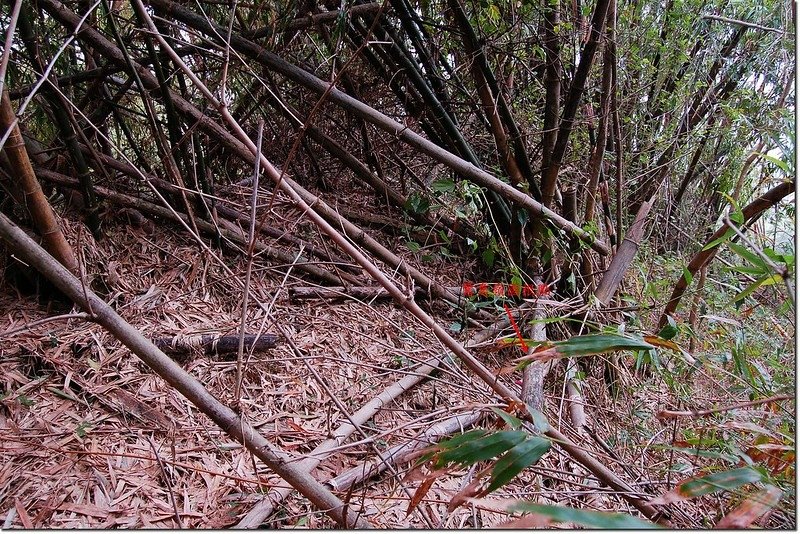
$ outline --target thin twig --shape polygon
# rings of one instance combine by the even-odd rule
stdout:
[[[250,240],[247,251],[247,263],[242,304],[241,325],[239,337],[239,345],[237,357],[236,378],[234,398],[238,403],[240,400],[240,396],[242,376],[244,345],[244,338],[247,319],[247,309],[253,261],[254,259],[253,254],[256,238],[255,229],[259,179],[261,166],[257,163],[260,159],[262,145],[264,122],[262,118],[258,125],[257,157],[253,175],[253,187],[251,203],[250,226],[249,232]]]
[[[702,19],[714,20],[761,30],[769,32],[773,32],[781,34],[786,34],[783,30],[777,28],[769,27],[749,22],[722,16],[714,15],[703,15]]]
[[[177,505],[177,504],[172,485],[165,467],[151,437],[148,435],[148,442],[152,450],[159,465],[165,485],[166,485],[170,498],[178,528],[182,529],[184,528]]]
[[[14,33],[21,9],[22,4],[22,0],[17,0],[14,4],[7,29],[6,39],[4,45],[2,58],[0,61],[0,95],[3,92],[5,84],[5,77],[10,56]]]
[[[29,330],[46,323],[64,320],[78,319],[91,320],[91,314],[80,312],[47,317],[32,322],[17,328],[3,332],[0,332],[0,339],[21,332]]]
[[[77,36],[87,18],[91,15],[100,3],[101,0],[96,0],[94,4],[89,8],[84,16],[80,19],[79,23],[71,34],[58,50],[50,61],[39,79],[27,97],[19,107],[16,114],[17,116],[12,123],[9,128],[0,139],[0,150],[4,145],[26,108],[38,92],[41,87],[47,80],[56,62],[71,43]]]
[[[772,402],[794,399],[794,395],[779,395],[768,398],[745,402],[729,406],[709,409],[684,411],[662,410],[656,416],[661,419],[666,419],[682,417],[691,417],[696,418],[705,417],[717,413],[730,411]]]

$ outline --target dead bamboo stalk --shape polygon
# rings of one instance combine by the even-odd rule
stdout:
[[[594,293],[595,297],[604,305],[608,305],[618,288],[637,252],[642,238],[644,234],[647,217],[655,199],[651,199],[641,205],[631,226],[628,230],[625,237],[619,246],[608,268]]]
[[[326,485],[337,491],[347,492],[354,486],[386,470],[388,464],[395,466],[405,461],[416,452],[434,443],[444,436],[448,436],[456,432],[470,427],[486,416],[485,412],[476,411],[451,417],[432,426],[411,440],[391,448],[376,459],[369,459],[361,464],[346,471],[327,481]]]
[[[189,222],[185,215],[168,209],[139,198],[116,192],[96,185],[95,190],[96,194],[114,204],[135,208],[146,213],[167,219],[177,221],[179,217],[185,222]],[[281,262],[286,265],[294,264],[296,268],[330,284],[341,284],[341,279],[334,274],[309,263],[305,263],[305,258],[296,263],[295,256],[280,249],[267,245],[260,241],[256,241],[256,250],[267,257]],[[200,231],[213,235],[219,232],[221,236],[242,247],[247,246],[248,240],[240,228],[226,220],[220,220],[219,228],[201,219],[196,219],[197,227]],[[74,188],[80,187],[78,181],[65,175],[44,169],[39,169],[38,174],[48,182]],[[342,277],[353,283],[358,283],[359,280],[343,272]]]
[[[449,167],[479,185],[486,187],[520,206],[529,210],[534,215],[544,217],[554,226],[579,238],[587,243],[601,255],[609,255],[609,250],[606,244],[594,238],[581,228],[570,222],[524,193],[494,176],[433,143],[396,121],[337,89],[330,87],[329,83],[289,63],[252,42],[234,33],[230,38],[230,46],[240,52],[301,85],[319,94],[324,95],[331,101],[356,116],[401,139],[406,143]],[[148,4],[160,12],[167,13],[190,26],[206,33],[216,40],[226,33],[224,29],[217,27],[204,18],[195,14],[170,0],[148,0]]]
[[[0,107],[0,128],[4,134],[11,130],[4,148],[12,170],[18,174],[18,186],[24,201],[23,207],[28,211],[35,226],[42,238],[43,246],[63,265],[73,273],[78,273],[78,263],[71,247],[65,238],[59,226],[54,212],[42,190],[33,170],[7,91],[2,92],[2,103]]]
[[[573,424],[573,428],[580,434],[585,434],[586,417],[584,407],[584,402],[577,375],[578,364],[576,358],[572,357],[567,360],[566,382],[567,400],[569,407],[570,418]]]
[[[87,312],[93,314],[93,318],[135,354],[154,371],[210,418],[224,431],[243,445],[277,474],[311,501],[315,506],[329,515],[332,519],[345,528],[369,528],[369,524],[353,509],[347,507],[325,487],[307,473],[297,468],[297,459],[275,447],[231,409],[218,400],[200,383],[115,312],[110,306],[97,296],[5,216],[0,213],[0,235],[17,254],[46,277],[66,295]]]
[[[552,362],[544,362],[534,361],[523,370],[523,378],[520,396],[521,400],[539,412],[543,412],[545,404],[544,393],[544,381],[549,370]],[[533,318],[537,321],[532,326],[530,330],[530,336],[533,341],[538,342],[543,342],[547,340],[546,329],[545,323],[541,321],[545,316],[542,306],[535,306]],[[529,355],[533,351],[535,347],[531,347],[528,352]]]
[[[239,336],[197,335],[199,336],[178,336],[157,338],[153,339],[153,343],[166,354],[170,355],[181,356],[187,355],[196,349],[206,355],[219,355],[236,353],[239,345]],[[278,345],[278,336],[270,333],[260,334],[245,334],[243,340],[246,351],[263,352]]]
[[[331,433],[332,437],[317,446],[297,467],[307,472],[312,470],[334,450],[342,445],[356,430],[356,425],[362,425],[368,421],[385,406],[401,395],[427,378],[440,364],[439,358],[434,358],[423,363],[420,367],[385,389],[378,395],[350,416],[349,421],[340,426]],[[258,528],[273,512],[276,506],[288,497],[294,489],[290,487],[274,487],[239,522],[235,528],[247,529]]]

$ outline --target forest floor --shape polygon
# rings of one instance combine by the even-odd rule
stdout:
[[[0,526],[63,528],[230,527],[242,519],[279,480],[100,326],[69,315],[70,307],[23,296],[5,280],[0,287],[0,388]],[[302,458],[347,420],[339,408],[355,411],[412,371],[418,363],[447,353],[430,331],[390,301],[291,301],[288,288],[314,284],[272,268],[255,268],[251,289],[268,311],[252,305],[247,315],[248,332],[274,332],[272,320],[281,323],[303,355],[304,363],[286,343],[249,358],[245,368],[240,406],[243,417],[277,447]],[[87,282],[129,322],[150,338],[199,335],[237,335],[241,322],[241,289],[210,255],[187,241],[181,231],[110,220],[99,243],[67,218],[65,232],[70,243],[79,243]],[[665,491],[666,471],[682,457],[691,466],[692,456],[664,447],[673,440],[674,424],[658,421],[655,414],[673,403],[664,381],[634,373],[628,357],[620,357],[620,386],[613,397],[604,380],[602,365],[589,366],[584,379],[584,400],[588,421],[586,433],[573,432],[565,400],[564,364],[552,370],[546,384],[546,416],[552,424],[646,495]],[[450,359],[441,372],[386,404],[365,426],[312,472],[322,482],[376,458],[376,452],[406,442],[438,422],[498,405],[487,387]],[[452,497],[472,481],[475,470],[456,470],[438,479],[419,505],[408,515],[409,500],[422,481],[404,477],[412,464],[403,462],[394,474],[385,472],[339,495],[376,527],[476,528],[502,524],[513,518],[470,503],[448,512]],[[494,500],[511,498],[604,511],[637,512],[555,446],[540,462],[491,495]],[[221,401],[234,405],[236,361],[197,354],[180,363]],[[396,238],[386,237],[398,253],[446,286],[459,286],[479,269],[463,259],[434,255],[421,262]],[[294,492],[263,524],[275,527],[332,527],[332,521]],[[473,351],[495,373],[521,354],[496,340],[515,335],[508,329]],[[675,510],[674,525],[705,528],[715,522],[700,498]],[[719,382],[700,379],[687,385],[698,402],[720,399]],[[459,311],[437,302],[427,307],[443,326],[458,320]],[[242,255],[225,252],[223,261],[237,274],[246,272]],[[765,526],[779,527],[795,520],[780,512],[765,520]],[[479,330],[471,327],[457,335],[464,341]],[[520,383],[521,372],[503,378],[511,385]],[[505,316],[502,308],[494,311],[498,320]],[[324,378],[320,384],[311,368]]]

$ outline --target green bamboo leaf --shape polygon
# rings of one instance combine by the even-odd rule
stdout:
[[[746,467],[717,473],[689,480],[682,483],[672,490],[650,501],[650,504],[667,504],[690,499],[722,491],[728,491],[736,489],[746,484],[757,482],[762,479],[762,475],[753,468]]]
[[[454,181],[450,179],[440,179],[431,183],[430,187],[433,191],[443,193],[451,193],[455,191],[456,185]]]
[[[649,350],[654,348],[652,345],[641,340],[631,338],[615,334],[598,334],[594,335],[577,336],[568,340],[555,342],[553,344],[562,356],[583,356],[597,354],[619,350]]]
[[[476,429],[443,441],[438,444],[437,448],[443,450],[452,450],[468,442],[479,439],[486,435],[487,431],[483,429]]]
[[[728,241],[731,237],[735,235],[735,231],[731,228],[728,228],[725,233],[721,237],[714,240],[709,243],[703,247],[702,251],[705,251],[714,248],[718,246],[722,243]]]
[[[490,479],[490,483],[486,491],[488,493],[493,491],[499,488],[511,480],[523,470],[536,462],[549,450],[551,442],[547,439],[539,437],[533,437],[518,444],[510,450],[498,460],[492,472]]]
[[[770,269],[763,260],[762,258],[746,249],[746,248],[738,244],[732,242],[728,243],[728,247],[734,252],[741,257],[751,263],[751,265],[762,268],[762,273],[767,271]]]
[[[495,252],[490,248],[488,248],[483,251],[482,255],[482,259],[484,263],[487,267],[492,267],[494,263],[495,257]]]
[[[447,440],[444,440],[429,448],[429,451],[423,455],[417,460],[416,465],[422,465],[439,454],[443,451],[455,449],[464,443],[481,438],[487,434],[487,431],[483,429],[477,429],[459,435]]]
[[[520,428],[522,424],[521,420],[500,409],[495,407],[489,408],[508,425],[512,430],[516,430]]]
[[[500,455],[504,452],[513,447],[525,439],[528,433],[521,431],[501,431],[478,439],[466,442],[454,449],[445,451],[440,454],[437,460],[437,468],[452,463],[463,465],[471,465],[478,462],[488,460]]]
[[[747,266],[733,266],[731,267],[725,267],[725,270],[732,272],[736,272],[744,274],[752,275],[756,276],[765,274],[762,268]]]
[[[570,522],[591,528],[604,529],[656,529],[663,528],[658,525],[626,514],[589,511],[573,508],[539,504],[522,501],[512,504],[507,508],[507,512],[527,512],[547,517],[556,522]]]
[[[782,170],[788,174],[792,174],[790,171],[789,165],[787,163],[780,159],[765,153],[758,153],[758,156],[776,165]]]
[[[544,414],[538,410],[534,409],[528,404],[526,404],[526,408],[532,419],[535,428],[538,432],[543,433],[547,432],[550,428],[549,422]]]
[[[676,323],[673,317],[667,314],[667,319],[668,323],[659,331],[657,335],[661,338],[665,340],[670,340],[676,336],[679,331]]]
[[[776,273],[772,275],[768,275],[757,280],[751,284],[745,289],[736,295],[729,303],[729,304],[738,302],[743,300],[759,288],[766,285],[771,285],[781,281],[782,277]]]
[[[683,483],[678,486],[678,491],[683,495],[689,497],[696,497],[725,490],[732,490],[740,487],[746,484],[756,482],[761,480],[762,476],[759,472],[751,468],[740,468],[728,471],[715,473],[707,476],[691,480]]]
[[[685,267],[683,267],[683,275],[684,279],[686,282],[687,286],[691,284],[693,280],[693,276],[691,272]]]

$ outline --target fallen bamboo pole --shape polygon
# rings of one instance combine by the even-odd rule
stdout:
[[[47,278],[67,296],[134,353],[146,364],[204,413],[226,433],[239,442],[283,479],[344,528],[370,528],[369,524],[351,507],[347,507],[324,486],[297,466],[298,460],[275,447],[251,426],[240,418],[233,410],[219,401],[198,381],[165,354],[120,316],[108,305],[0,212],[0,235],[17,255]]]

